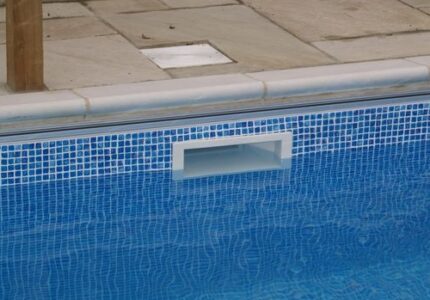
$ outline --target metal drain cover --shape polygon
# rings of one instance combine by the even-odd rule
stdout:
[[[204,66],[209,65],[230,63],[233,61],[208,44],[196,44],[194,45],[190,45],[156,48],[146,49],[142,49],[141,52],[161,68],[165,69],[170,68],[176,68],[198,66]]]

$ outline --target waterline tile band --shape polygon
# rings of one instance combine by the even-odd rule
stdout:
[[[142,171],[153,171],[170,170],[172,166],[172,143],[176,142],[227,137],[287,132],[293,132],[293,156],[326,151],[339,151],[356,148],[363,148],[430,140],[430,101],[425,101],[365,108],[345,109],[341,111],[309,113],[214,123],[170,128],[145,130],[121,133],[109,133],[90,136],[9,144],[5,143],[0,145],[0,186],[39,182]]]

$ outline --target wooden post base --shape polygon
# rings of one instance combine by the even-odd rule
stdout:
[[[7,55],[7,83],[12,90],[17,91],[44,90],[43,69],[43,40],[42,17],[42,0],[6,0],[6,27]]]

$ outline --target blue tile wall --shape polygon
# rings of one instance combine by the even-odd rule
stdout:
[[[228,136],[251,135],[292,131],[294,136],[293,147],[293,155],[327,151],[335,151],[356,148],[430,140],[430,102],[355,109],[340,111],[245,120],[188,127],[115,134],[88,137],[63,139],[17,144],[0,144],[0,186],[95,176],[143,171],[167,170],[171,168],[172,154],[172,143],[179,141],[220,138]]]

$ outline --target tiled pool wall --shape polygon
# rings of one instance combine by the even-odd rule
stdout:
[[[300,114],[233,121],[229,121],[175,128],[155,129],[130,132],[78,137],[63,138],[51,140],[4,144],[0,144],[0,186],[39,182],[142,171],[158,171],[172,169],[172,143],[179,141],[220,138],[230,136],[254,135],[293,131],[293,154],[298,155],[326,151],[337,151],[350,149],[430,140],[430,100],[414,103],[386,105],[378,107],[358,108],[339,111]]]

